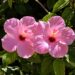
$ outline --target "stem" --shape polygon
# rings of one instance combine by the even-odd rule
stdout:
[[[47,12],[45,13],[49,13],[49,12],[39,0],[34,0]]]

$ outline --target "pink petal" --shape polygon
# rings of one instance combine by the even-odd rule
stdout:
[[[33,48],[31,44],[29,42],[25,41],[26,42],[23,42],[18,45],[17,52],[20,57],[28,59],[26,58],[28,58],[32,56],[34,52]]]
[[[45,29],[46,23],[42,21],[39,21],[37,25],[36,26],[33,31],[35,35],[41,35],[42,34],[43,35],[45,31]]]
[[[26,17],[21,18],[20,22],[24,25],[26,26],[31,25],[32,25],[36,22],[35,21],[34,17],[28,16],[24,16]]]
[[[34,44],[34,48],[36,52],[40,54],[44,54],[48,53],[48,49],[49,47],[47,43],[43,40],[41,36],[40,36],[36,38]]]
[[[68,52],[68,47],[65,43],[59,42],[60,43],[56,43],[53,45],[49,45],[51,46],[49,50],[49,53],[52,57],[57,58],[63,58]]]
[[[58,16],[55,16],[51,17],[49,21],[50,27],[56,28],[60,28],[65,27],[65,23],[62,17]]]
[[[16,46],[17,42],[14,38],[8,35],[6,35],[1,39],[2,43],[2,46],[6,51],[10,52],[14,52],[16,50]]]
[[[6,33],[10,33],[11,34],[16,33],[17,26],[19,25],[19,20],[15,18],[10,18],[12,19],[8,19],[4,24],[4,29]]]
[[[75,34],[73,30],[71,28],[67,27],[66,28],[62,28],[61,31],[62,36],[61,37],[61,41],[65,42],[67,45],[68,45],[72,44],[75,38]]]

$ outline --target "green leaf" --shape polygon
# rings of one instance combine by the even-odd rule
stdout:
[[[72,56],[71,58],[68,54],[66,57],[67,62],[73,66],[74,67],[75,67],[75,63],[73,59],[72,60]]]
[[[74,67],[75,67],[75,57],[74,59],[75,55],[75,48],[74,47],[75,45],[72,46],[72,44],[69,49],[69,52],[67,56],[66,54],[66,61],[71,65]],[[74,42],[74,44],[75,44],[75,43]]]
[[[53,63],[53,67],[54,69],[55,75],[65,75],[65,65],[64,61],[60,59],[56,59]]]
[[[52,70],[52,60],[48,57],[44,58],[44,60],[42,61],[41,68],[41,74],[39,75],[50,75],[50,73]]]
[[[74,14],[70,22],[72,23],[70,24],[74,27],[72,28],[75,29],[75,11]]]
[[[65,21],[68,26],[72,27],[71,23],[70,22],[72,18],[74,15],[74,11],[69,7],[65,8],[65,9],[62,14],[62,18],[63,17]]]
[[[3,71],[0,69],[0,75],[5,75]]]
[[[5,53],[5,51],[0,51],[0,57],[2,57]]]
[[[4,64],[5,66],[10,64],[14,62],[17,58],[17,54],[15,53],[5,53],[2,57],[3,66]]]
[[[71,75],[75,75],[75,69],[73,70],[68,74]]]
[[[69,75],[73,75],[72,71],[71,73],[70,71]]]
[[[56,14],[49,12],[48,14],[44,16],[42,20],[44,21],[48,21],[48,19],[49,19],[54,15]]]
[[[27,72],[31,71],[32,67],[31,63],[33,62],[29,63],[30,62],[24,59],[20,58],[19,60],[21,68],[21,69],[23,72]]]
[[[51,10],[56,2],[58,0],[47,0],[47,7]]]
[[[53,12],[56,12],[63,8],[69,4],[69,0],[58,0],[55,4],[53,8]]]
[[[30,58],[27,60],[34,63],[40,63],[41,61],[40,56],[38,54],[35,54]]]
[[[73,9],[75,9],[75,0],[70,0],[70,7]]]
[[[26,3],[30,0],[24,0],[24,3]]]
[[[13,0],[7,0],[8,2],[9,7],[10,7],[11,9],[12,5]]]

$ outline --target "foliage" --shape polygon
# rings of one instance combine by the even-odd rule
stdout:
[[[62,59],[55,59],[51,57],[50,56],[49,54],[45,55],[34,54],[31,58],[27,59],[23,59],[19,57],[18,57],[16,53],[11,53],[11,54],[4,51],[1,45],[1,42],[0,45],[0,75],[75,75],[75,42],[70,46],[69,47],[69,51],[68,55],[67,55]],[[4,34],[3,25],[4,23],[8,18],[15,17],[20,19],[22,17],[28,15],[35,17],[36,20],[42,19],[40,20],[46,21],[51,17],[54,15],[59,15],[63,17],[65,21],[67,26],[72,27],[75,31],[75,0],[39,0],[44,6],[48,11],[48,13],[38,4],[36,0],[0,0],[0,39],[2,38],[5,33]]]

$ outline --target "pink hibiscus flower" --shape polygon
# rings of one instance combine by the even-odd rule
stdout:
[[[68,52],[68,45],[72,44],[72,42],[73,42],[75,38],[75,34],[73,30],[70,28],[65,26],[65,23],[63,19],[59,16],[53,16],[55,17],[51,17],[51,18],[47,23],[41,22],[38,23],[38,25],[40,28],[39,33],[37,33],[37,35],[35,39],[35,45],[34,46],[37,53],[44,54],[49,52],[49,54],[53,57],[57,58],[61,58],[65,56]],[[38,26],[37,29],[38,31]]]
[[[15,18],[8,19],[5,23],[4,25],[4,29],[6,33],[6,35],[1,39],[2,41],[2,45],[5,50],[9,52],[12,52],[17,51],[18,55],[23,58],[28,58],[32,56],[34,52],[33,45],[34,34],[32,30],[32,29],[34,26],[34,25],[36,22],[34,18],[29,16],[25,16],[27,17],[24,17],[19,20]]]

